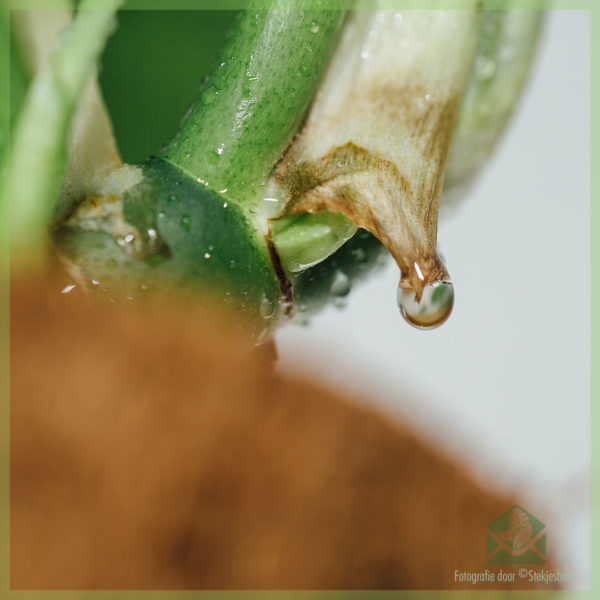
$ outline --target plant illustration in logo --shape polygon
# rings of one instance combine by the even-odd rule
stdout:
[[[515,506],[511,509],[508,518],[509,528],[503,532],[499,533],[499,537],[508,542],[514,550],[518,550],[524,546],[532,538],[532,530],[530,521],[526,512],[520,508]]]
[[[543,523],[519,506],[515,505],[489,524],[487,530],[487,558],[489,564],[544,564],[546,557],[546,531]]]

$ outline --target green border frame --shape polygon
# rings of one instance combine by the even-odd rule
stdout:
[[[416,598],[464,598],[465,591],[204,591],[13,591],[9,588],[9,351],[9,242],[10,224],[3,218],[0,222],[0,478],[3,484],[0,489],[0,598],[26,600],[54,600],[62,598],[103,600],[121,598],[128,600],[147,599],[163,600],[217,597],[221,600],[258,599],[265,598],[299,600],[332,600],[340,598],[364,599]],[[600,474],[595,471],[600,463],[600,440],[595,440],[594,433],[600,430],[600,418],[593,401],[600,399],[600,322],[592,308],[590,317],[591,337],[590,357],[591,497],[591,589],[585,591],[537,592],[543,594],[553,594],[560,598],[591,599],[600,597],[600,586],[594,573],[600,573],[600,555],[597,544],[600,539]],[[591,109],[590,120],[591,132],[590,165],[591,183],[590,206],[591,295],[590,306],[600,297],[600,278],[597,271],[600,260],[600,207],[593,202],[600,189],[600,168],[594,169],[600,143],[600,115]],[[600,7],[595,0],[554,0],[549,7],[554,10],[584,10],[590,12],[591,74],[591,107],[600,96],[600,74],[593,69],[600,61]],[[238,9],[247,7],[245,0],[130,0],[126,8],[147,10],[168,9],[172,10],[201,9]],[[5,4],[15,9],[51,9],[57,5],[53,0],[8,0],[0,5],[0,10],[5,11]],[[502,597],[529,598],[532,592],[484,591],[474,589],[471,593],[485,599]],[[391,8],[415,8],[424,3],[419,0],[387,0],[385,5]],[[0,73],[8,73],[8,48],[0,48]],[[451,9],[462,9],[468,0],[448,0],[447,7]],[[8,82],[0,87],[0,102],[7,102],[9,97]],[[534,0],[521,0],[518,5],[521,9],[532,9]],[[350,4],[350,0],[331,0],[332,8]],[[358,0],[360,8],[369,8],[370,0]],[[103,0],[97,0],[98,9],[103,7]],[[503,0],[498,0],[498,8],[502,9]]]

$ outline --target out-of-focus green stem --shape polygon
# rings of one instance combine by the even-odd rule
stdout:
[[[12,228],[11,251],[15,261],[36,262],[42,259],[46,246],[46,234],[65,172],[66,162],[66,140],[68,128],[78,99],[113,27],[114,13],[123,0],[107,0],[102,3],[102,9],[94,10],[98,3],[93,0],[83,0],[76,18],[64,33],[56,52],[31,83],[14,135],[9,165],[9,173],[2,188],[1,200],[4,205],[11,204],[11,224]]]
[[[7,152],[10,126],[9,103],[9,87],[3,84],[0,88],[0,181],[5,181],[7,176]],[[0,81],[8,82],[10,67],[9,63],[10,43],[9,35],[8,10],[3,0],[0,0]],[[8,205],[0,195],[0,284],[4,282],[7,272],[9,251],[8,242],[10,229]]]
[[[504,3],[503,10],[485,10],[482,17],[482,32],[473,71],[463,101],[449,154],[446,175],[446,186],[450,187],[467,182],[481,167],[489,157],[516,106],[528,76],[535,52],[544,14],[543,10],[548,4],[547,0],[535,0],[530,7],[537,10],[518,10],[520,3],[513,0]]]

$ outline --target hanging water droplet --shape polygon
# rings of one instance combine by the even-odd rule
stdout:
[[[310,28],[311,33],[315,34],[318,33],[319,29],[320,29],[319,25],[316,21],[312,21]]]
[[[487,58],[483,56],[477,56],[475,63],[475,68],[477,76],[481,79],[490,79],[494,74],[496,67],[495,60]]]
[[[398,286],[397,298],[398,306],[403,317],[413,327],[421,329],[432,329],[444,323],[450,315],[454,304],[454,292],[452,283],[448,280],[437,280],[425,286],[420,302],[415,301],[415,290],[410,287]]]
[[[260,312],[261,316],[265,319],[270,319],[274,315],[276,307],[275,303],[269,298],[265,296],[262,301],[260,307]]]
[[[332,295],[340,297],[346,296],[350,292],[351,286],[350,281],[347,275],[341,271],[337,271],[337,272],[329,290]]]
[[[339,297],[335,299],[333,303],[336,308],[338,309],[342,309],[346,307],[347,305],[347,300],[344,298]]]
[[[125,237],[117,239],[117,243],[122,247],[125,248],[132,244],[135,240],[135,236],[131,233],[130,233],[125,236]]]
[[[366,261],[367,259],[367,255],[363,248],[357,247],[351,251],[351,253],[357,263],[362,263]]]
[[[186,230],[189,230],[191,226],[191,220],[190,216],[186,215],[182,215],[180,223],[182,228]]]
[[[270,335],[270,329],[269,327],[265,327],[259,334],[254,344],[255,346],[259,346],[263,344],[269,339]]]
[[[209,150],[206,155],[206,159],[209,164],[214,166],[218,164],[220,156],[221,152],[220,154],[218,147],[217,149]]]

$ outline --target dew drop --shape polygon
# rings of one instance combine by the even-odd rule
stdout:
[[[272,318],[275,313],[276,306],[274,302],[269,298],[265,296],[262,301],[260,307],[260,314],[264,319],[268,319]]]
[[[351,253],[357,263],[363,263],[367,260],[367,256],[366,253],[363,248],[358,247],[358,248],[353,249]]]
[[[347,275],[341,271],[337,271],[337,272],[329,290],[331,294],[338,297],[342,297],[346,296],[350,292],[351,286],[350,281]]]
[[[205,252],[204,254],[204,258],[206,259],[210,259],[211,258],[211,254],[209,252]]]
[[[319,24],[314,21],[312,21],[310,28],[311,33],[315,34],[318,33],[319,29],[320,29]]]
[[[487,58],[483,56],[478,56],[475,62],[476,73],[479,78],[484,80],[489,79],[493,76],[496,69],[496,65],[494,60]]]
[[[76,288],[76,284],[70,284],[63,288],[61,291],[62,294],[66,294],[70,292],[74,289]]]
[[[133,234],[129,233],[124,238],[120,238],[116,241],[121,247],[125,248],[129,246],[134,241],[135,237]]]
[[[342,309],[346,307],[347,305],[347,300],[344,298],[339,297],[335,299],[333,303],[336,308],[338,309]]]
[[[269,327],[265,327],[260,333],[256,339],[255,343],[254,344],[255,346],[259,346],[263,344],[269,339],[270,335],[270,329]]]
[[[420,302],[415,301],[415,290],[410,287],[398,286],[397,298],[398,306],[403,317],[409,324],[418,329],[432,329],[444,323],[451,314],[454,302],[454,295],[453,284],[448,280],[437,280],[425,286]]]
[[[170,195],[168,199],[168,200],[170,203],[174,203],[178,201],[178,197],[175,195]]]
[[[190,216],[186,215],[182,215],[180,223],[182,228],[186,230],[189,230],[191,226],[191,220]]]

